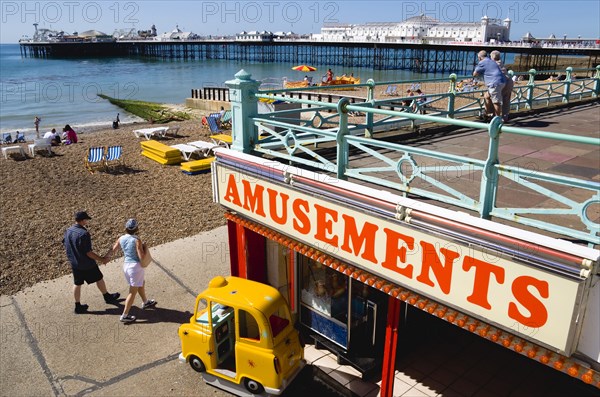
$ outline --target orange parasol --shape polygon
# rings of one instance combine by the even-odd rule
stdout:
[[[312,66],[306,65],[299,65],[291,68],[294,70],[304,72],[309,72],[316,71],[317,69],[317,68]]]

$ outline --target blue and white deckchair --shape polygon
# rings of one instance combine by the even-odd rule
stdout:
[[[122,146],[111,146],[106,149],[105,160],[105,166],[107,167],[124,166],[124,162],[122,156],[123,149]]]
[[[208,125],[211,132],[214,133],[221,133],[222,131],[219,126],[218,123],[218,119],[212,116],[211,116],[207,118]]]
[[[3,133],[2,136],[2,144],[11,144],[13,143],[11,134],[9,133]]]
[[[97,169],[104,169],[105,167],[104,155],[105,147],[92,147],[88,148],[86,157],[84,159],[84,164],[90,173],[93,173]]]

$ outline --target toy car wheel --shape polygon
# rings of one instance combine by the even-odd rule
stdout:
[[[244,385],[249,392],[255,394],[260,394],[264,391],[264,387],[258,382],[251,379],[245,379]]]
[[[191,356],[189,360],[190,366],[191,366],[193,370],[200,373],[205,372],[206,368],[201,359],[196,356]]]

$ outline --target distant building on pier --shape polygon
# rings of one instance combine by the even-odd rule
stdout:
[[[510,34],[511,20],[507,18],[503,20],[489,18],[486,16],[482,17],[480,22],[471,23],[463,22],[452,23],[443,22],[423,14],[408,19],[399,23],[333,24],[326,24],[321,29],[321,33],[313,35],[313,40],[322,41],[401,42],[412,41],[420,43],[437,44],[464,43],[486,43],[510,41]]]
[[[166,32],[162,34],[155,38],[160,41],[166,41],[179,40],[183,41],[192,40],[198,39],[200,36],[192,32],[185,32],[179,29],[178,25],[176,25],[176,28],[170,32]]]

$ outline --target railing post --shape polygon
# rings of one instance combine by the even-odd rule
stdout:
[[[232,116],[232,138],[233,140],[232,149],[249,153],[252,151],[254,143],[258,141],[257,136],[257,129],[254,124],[253,118],[258,115],[258,99],[254,96],[260,86],[260,82],[251,79],[251,75],[242,69],[235,75],[235,79],[225,82],[226,86],[230,89],[230,93]]]
[[[453,73],[449,75],[450,81],[450,85],[448,93],[449,93],[448,100],[448,106],[447,110],[448,112],[447,117],[452,118],[454,118],[455,101],[456,89],[456,83],[457,75]]]
[[[498,163],[498,155],[500,128],[502,124],[502,118],[498,116],[495,116],[490,123],[488,127],[488,131],[490,139],[488,150],[488,156],[482,174],[482,178],[480,190],[480,217],[484,219],[490,219],[490,214],[494,207],[496,199],[498,182],[498,171],[496,166]]]
[[[337,109],[339,116],[339,128],[336,136],[337,146],[337,178],[341,180],[346,180],[345,172],[347,167],[349,156],[349,151],[345,136],[348,134],[348,116],[346,108],[350,101],[346,98],[341,98],[337,104]]]
[[[570,91],[570,87],[572,79],[572,74],[573,68],[571,67],[567,67],[566,70],[566,77],[564,83],[565,84],[563,98],[563,102],[569,102]]]
[[[365,138],[373,138],[373,131],[374,117],[373,113],[367,112],[366,115],[366,123]],[[366,102],[373,102],[374,100],[375,86],[375,82],[372,78],[367,81],[368,87],[367,85],[367,90],[368,88]]]
[[[594,92],[596,97],[600,96],[600,65],[597,65],[596,68],[596,73],[594,79],[595,77]]]
[[[528,89],[527,98],[527,105],[531,110],[533,106],[534,91],[535,81],[536,70],[534,69],[530,69],[528,73],[529,73]]]

